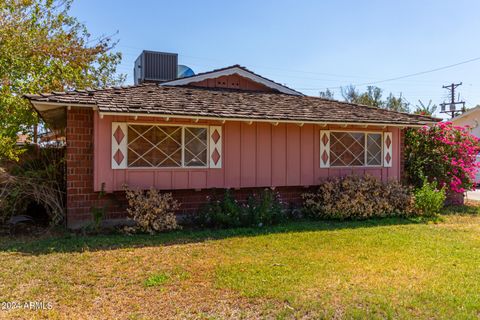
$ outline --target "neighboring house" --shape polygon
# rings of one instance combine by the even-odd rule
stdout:
[[[480,125],[479,127],[480,119],[480,106],[475,106],[477,107],[472,108],[450,120],[454,125],[459,126],[469,126],[471,130],[471,133],[477,137],[480,138]]]
[[[133,86],[69,92],[59,92],[27,96],[36,110],[53,129],[65,129],[67,144],[67,222],[69,227],[78,227],[90,219],[91,206],[99,205],[98,194],[103,189],[107,194],[110,206],[109,219],[125,218],[124,184],[131,188],[154,188],[169,191],[182,203],[181,213],[194,212],[206,200],[206,196],[220,192],[225,188],[234,188],[238,197],[243,197],[259,188],[275,187],[286,202],[300,203],[303,192],[328,177],[371,174],[383,180],[399,179],[402,173],[403,129],[432,124],[436,119],[360,105],[306,96],[294,90],[258,75],[240,66],[234,66],[160,83],[147,83],[145,77],[142,84]]]
[[[450,120],[454,125],[463,127],[468,126],[470,129],[472,134],[479,138],[480,138],[480,125],[479,127],[480,119],[480,105],[468,110],[460,115],[459,115],[454,118]],[[480,170],[476,176],[476,183],[480,185]],[[480,156],[477,156],[477,162],[480,162]]]

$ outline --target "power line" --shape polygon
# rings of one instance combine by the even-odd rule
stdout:
[[[405,75],[386,79],[377,81],[361,83],[354,85],[355,86],[361,86],[370,85],[387,82],[403,79],[416,76],[430,73],[439,71],[457,66],[480,60],[480,57],[476,57],[471,59],[452,64],[432,69]],[[340,90],[341,86],[337,87],[328,87],[323,89],[333,89],[338,88]]]
[[[414,73],[386,79],[355,84],[355,86],[361,86],[370,85],[387,82],[408,78],[416,76],[430,73],[454,67],[460,65],[480,60],[480,57],[476,57],[471,59],[448,65],[432,69]],[[253,65],[250,67],[256,68],[269,69],[290,72],[302,73],[307,74],[319,75],[348,78],[369,78],[360,76],[344,75],[329,73],[324,73],[301,70],[296,70],[283,68],[262,66],[258,65]],[[193,56],[189,55],[179,54],[179,56],[189,58],[212,61],[224,63],[226,62],[217,59]],[[326,81],[338,81],[334,79],[321,79],[282,75],[281,76],[292,78],[296,78],[309,80]],[[116,46],[118,47],[122,47],[141,50],[140,48],[136,47],[121,45]],[[301,90],[322,90],[317,88],[295,88]],[[321,88],[324,89],[339,89],[343,86],[339,86],[335,87],[327,87]],[[134,55],[130,53],[126,55]]]
[[[338,77],[347,78],[360,78],[367,79],[372,77],[359,76],[357,75],[348,75],[329,73],[316,72],[303,70],[299,70],[283,68],[267,66],[257,65],[248,65],[253,68],[267,69],[299,73],[318,75]],[[230,64],[224,60],[218,60],[220,59],[201,57],[196,56],[181,54],[177,54],[182,57],[201,60]],[[120,44],[116,46],[121,49],[121,47],[130,49],[143,50],[143,49],[136,47],[128,46]],[[135,56],[139,56],[133,53],[128,53],[125,55]]]

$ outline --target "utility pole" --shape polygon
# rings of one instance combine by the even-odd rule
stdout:
[[[454,118],[456,113],[460,112],[464,112],[465,108],[465,102],[463,101],[455,101],[455,90],[458,86],[462,85],[462,82],[456,84],[454,83],[453,83],[449,85],[442,86],[442,88],[447,89],[450,91],[450,98],[451,98],[449,103],[445,103],[445,102],[440,104],[441,108],[441,113],[443,113],[450,114],[451,118]],[[461,104],[462,108],[459,110],[455,109],[457,104]],[[447,107],[448,105],[448,109],[447,111]]]

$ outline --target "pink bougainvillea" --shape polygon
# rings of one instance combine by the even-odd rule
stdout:
[[[469,126],[463,127],[455,126],[450,122],[441,122],[431,127],[426,126],[416,130],[409,130],[406,135],[406,170],[409,180],[414,184],[419,186],[422,182],[424,177],[430,180],[437,180],[440,186],[445,186],[450,192],[461,193],[474,188],[475,182],[475,176],[480,164],[476,163],[476,157],[480,150],[480,143],[479,139],[471,134]]]

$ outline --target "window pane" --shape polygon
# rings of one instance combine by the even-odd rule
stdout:
[[[161,167],[180,167],[182,159],[182,131],[181,127],[167,126],[157,126],[157,147],[155,151],[152,156],[156,156],[156,166]]]
[[[142,157],[152,146],[151,140],[154,133],[154,127],[150,126],[140,125],[133,126],[128,126],[128,166],[137,167],[149,167],[153,165]]]
[[[367,165],[376,166],[378,166],[382,164],[382,138],[381,134],[367,134]]]
[[[181,146],[182,134],[181,127],[169,126],[134,125],[129,125],[128,134],[128,165],[131,167],[177,167],[181,166]]]
[[[206,166],[207,162],[207,128],[196,128],[192,127],[190,128],[185,128],[185,166],[192,167],[198,166],[202,167]]]
[[[365,161],[365,134],[357,132],[331,132],[331,145],[330,143],[331,166],[363,166]]]

